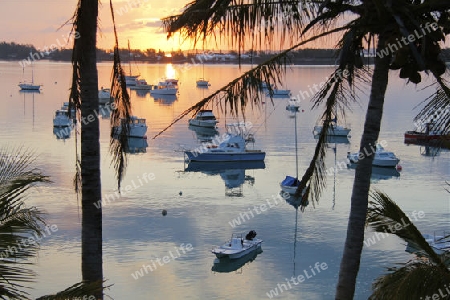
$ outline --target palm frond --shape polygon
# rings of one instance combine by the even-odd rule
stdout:
[[[130,127],[129,125],[131,113],[131,106],[130,97],[126,88],[125,73],[122,67],[119,52],[119,45],[114,16],[112,1],[110,1],[110,7],[112,18],[115,38],[114,55],[114,61],[112,73],[111,94],[114,100],[114,104],[111,116],[111,131],[109,152],[112,156],[111,164],[114,166],[119,192],[120,190],[120,186],[127,167],[127,154],[126,150],[128,147],[128,135],[130,131]],[[121,126],[121,131],[118,135],[116,131],[117,126]]]
[[[47,295],[37,298],[37,300],[55,300],[86,299],[90,299],[90,296],[96,295],[111,286],[103,286],[104,281],[102,282],[88,282],[90,283],[80,282],[75,284],[64,290],[52,295]]]
[[[260,48],[274,42],[274,35],[278,34],[282,45],[287,38],[292,45],[301,35],[301,29],[306,21],[314,18],[318,11],[318,3],[306,0],[286,1],[260,0],[197,0],[186,5],[182,14],[169,17],[162,19],[164,28],[168,33],[168,37],[179,31],[183,38],[192,40],[196,43],[201,40],[205,40],[208,36],[212,36],[227,39],[232,47],[236,47],[240,51],[245,48],[246,41],[252,43],[252,47]]]
[[[47,176],[42,175],[40,171],[31,167],[36,155],[31,151],[20,148],[2,148],[0,151],[0,287],[0,297],[7,297],[17,299],[27,299],[27,293],[20,291],[25,287],[18,283],[26,283],[34,280],[35,273],[25,266],[31,263],[26,260],[36,256],[39,244],[39,240],[43,233],[45,222],[40,211],[34,207],[26,208],[23,201],[28,190],[37,183],[46,183],[50,182]]]
[[[429,259],[433,263],[445,269],[446,269],[442,257],[435,253],[419,231],[404,212],[400,209],[396,203],[385,194],[377,190],[372,190],[369,196],[373,199],[369,203],[368,213],[367,215],[366,224],[376,232],[391,233],[396,235],[410,244],[416,249],[418,249],[420,254]]]
[[[379,278],[372,284],[373,292],[369,299],[372,300],[389,300],[394,299],[398,300],[421,299],[430,299],[435,294],[447,295],[440,299],[449,299],[445,288],[449,289],[450,277],[450,272],[444,270],[438,266],[428,261],[415,261],[404,264],[400,267],[396,267],[389,269],[390,273],[384,275]]]

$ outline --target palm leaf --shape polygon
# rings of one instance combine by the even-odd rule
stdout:
[[[128,147],[128,135],[130,130],[129,123],[131,112],[131,106],[130,97],[126,88],[125,73],[122,67],[119,52],[119,45],[114,16],[112,1],[110,1],[110,7],[112,18],[115,38],[114,55],[114,61],[112,73],[111,95],[114,99],[114,108],[111,114],[111,132],[109,152],[112,156],[112,164],[116,172],[116,176],[119,192],[122,179],[125,174],[127,163],[127,155],[126,150]],[[120,125],[122,129],[119,135],[116,133],[114,128]]]
[[[410,220],[407,215],[403,212],[393,200],[383,193],[377,190],[373,190],[370,194],[372,201],[369,202],[370,205],[368,209],[367,220],[366,224],[371,227],[374,231],[394,234],[412,245],[414,248],[419,250],[419,254],[427,258],[434,264],[446,269],[443,259],[444,258],[435,253],[435,252],[427,242],[420,232]]]
[[[431,299],[434,294],[438,294],[439,299],[450,299],[446,289],[450,280],[450,273],[446,270],[428,261],[415,261],[404,264],[400,267],[391,268],[389,273],[378,278],[373,284],[373,294],[368,298],[371,300],[389,300],[394,299],[398,300],[421,299]],[[439,296],[440,291],[447,295],[442,298]]]
[[[47,295],[37,298],[37,300],[54,300],[85,299],[90,299],[103,290],[109,288],[110,286],[103,287],[103,282],[93,282],[87,283],[81,282],[77,283],[62,291],[52,295]]]
[[[195,44],[200,40],[205,40],[207,36],[211,36],[228,39],[231,45],[240,51],[246,48],[246,43],[251,43],[252,47],[260,48],[265,46],[267,42],[274,42],[274,37],[278,35],[282,45],[287,38],[292,45],[301,35],[301,30],[305,21],[314,17],[318,10],[318,3],[304,0],[296,1],[248,0],[197,0],[186,5],[182,14],[168,17],[163,19],[163,25],[169,37],[175,32],[180,31],[182,38],[193,40]]]
[[[19,283],[27,283],[34,280],[35,273],[27,267],[30,263],[26,260],[36,256],[39,244],[39,240],[34,239],[42,236],[45,222],[40,211],[34,207],[30,208],[26,208],[23,201],[28,190],[37,183],[46,183],[50,182],[47,176],[42,175],[39,170],[31,168],[31,165],[34,161],[35,155],[33,152],[20,148],[14,149],[2,148],[0,151],[0,297],[4,298],[27,299],[27,293],[20,291],[25,287]]]

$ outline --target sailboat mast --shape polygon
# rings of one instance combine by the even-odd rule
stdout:
[[[297,136],[297,111],[295,111],[295,115],[294,119],[295,125],[295,149],[296,165],[296,177],[298,180],[298,153]]]
[[[130,43],[128,39],[128,45],[129,55],[128,60],[129,58],[129,73],[130,77],[132,75],[131,68],[131,56]]]

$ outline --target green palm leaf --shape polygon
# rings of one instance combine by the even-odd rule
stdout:
[[[42,214],[36,207],[26,208],[23,201],[25,198],[29,189],[37,183],[46,183],[50,182],[47,176],[42,175],[39,170],[31,168],[35,155],[31,152],[22,148],[13,149],[1,148],[0,151],[0,297],[4,297],[18,299],[27,299],[27,293],[20,291],[26,287],[20,284],[33,281],[35,274],[26,266],[30,265],[28,259],[36,256],[39,245],[40,236],[42,236],[45,224]]]

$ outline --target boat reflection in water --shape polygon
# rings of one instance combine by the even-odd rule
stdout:
[[[53,133],[59,141],[60,140],[65,140],[70,138],[72,129],[72,126],[67,126],[65,127],[53,127]]]
[[[243,184],[247,182],[248,184],[253,185],[256,179],[253,176],[245,175],[245,170],[256,169],[264,169],[265,165],[264,161],[247,161],[225,162],[196,162],[194,161],[189,163],[187,167],[183,170],[186,172],[201,172],[210,176],[219,175],[225,183],[225,195],[229,197],[243,197],[243,192],[242,188]]]
[[[212,141],[215,136],[220,134],[216,128],[208,127],[202,127],[189,125],[188,127],[191,131],[195,132],[197,139],[201,142],[208,142]]]
[[[146,148],[148,147],[148,143],[146,138],[134,137],[128,137],[127,146],[125,150],[125,152],[131,154],[146,153]],[[118,136],[114,136],[114,140],[118,140]]]
[[[148,143],[146,138],[130,137],[128,137],[128,143],[127,147],[125,151],[127,153],[133,154],[142,153],[146,153],[146,148],[148,147]]]
[[[175,95],[159,95],[161,94],[156,95],[150,94],[154,99],[157,102],[162,105],[171,105],[177,100],[177,96]]]
[[[262,248],[260,247],[256,250],[251,252],[241,257],[236,259],[222,258],[220,260],[216,258],[214,261],[214,265],[213,265],[211,270],[215,272],[222,273],[227,273],[236,271],[240,269],[245,265],[248,263],[250,263],[256,259],[257,255],[263,252]]]
[[[396,178],[400,177],[400,173],[396,168],[382,167],[372,166],[372,172],[371,179],[374,180],[385,180],[390,179],[394,177]],[[350,169],[356,169],[357,164],[349,163],[351,164],[347,164],[347,168]]]

